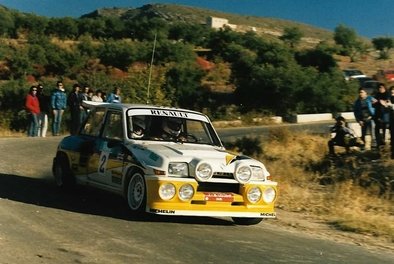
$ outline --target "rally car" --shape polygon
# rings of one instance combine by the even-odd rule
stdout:
[[[89,114],[78,134],[65,137],[59,144],[52,166],[54,178],[58,186],[64,188],[72,188],[77,184],[87,185],[113,192],[125,197],[131,210],[135,212],[169,215],[223,217],[231,217],[236,224],[250,225],[259,223],[263,218],[275,218],[274,204],[277,197],[277,183],[273,181],[264,164],[247,156],[236,154],[226,150],[207,116],[198,112],[184,109],[132,104],[101,103],[85,102],[85,106],[89,108]]]

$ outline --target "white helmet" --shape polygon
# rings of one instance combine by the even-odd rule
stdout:
[[[177,137],[180,134],[182,125],[182,120],[178,118],[166,118],[163,122],[163,130],[170,135],[173,136]]]
[[[132,138],[136,138],[138,139],[143,137],[144,136],[145,128],[146,130],[145,117],[143,116],[134,116],[132,119],[132,125],[133,129],[132,134]]]

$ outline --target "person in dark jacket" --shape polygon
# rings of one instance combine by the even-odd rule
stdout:
[[[361,127],[361,138],[364,143],[366,149],[371,150],[372,134],[372,128],[374,124],[373,118],[375,114],[375,109],[372,105],[378,101],[373,97],[368,95],[366,89],[360,87],[359,92],[359,98],[355,101],[354,106],[354,115],[356,120]]]
[[[30,137],[34,137],[38,136],[38,130],[39,120],[40,108],[39,101],[37,95],[37,87],[35,86],[31,86],[30,89],[29,93],[26,97],[25,104],[26,110],[28,111],[29,115],[30,123],[29,121],[28,136]]]
[[[38,86],[38,90],[37,95],[39,102],[40,106],[39,125],[39,136],[43,137],[47,137],[46,136],[48,125],[48,115],[50,112],[50,96],[46,94],[45,94],[43,85],[39,84]]]
[[[378,88],[378,90],[374,97],[378,101],[374,104],[375,112],[374,118],[375,126],[375,134],[377,147],[385,145],[386,131],[389,125],[389,115],[390,117],[389,109],[386,104],[389,99],[390,101],[390,95],[385,86],[382,82]]]
[[[335,125],[331,128],[330,132],[335,134],[335,135],[332,139],[328,141],[329,153],[331,155],[335,155],[334,145],[335,146],[340,146],[345,147],[347,153],[349,152],[350,148],[350,147],[355,146],[362,148],[364,147],[362,143],[358,141],[357,135],[355,133],[348,125],[345,118],[341,116],[336,117],[336,121]]]
[[[51,96],[51,106],[53,114],[52,133],[52,135],[56,136],[60,135],[60,131],[62,118],[65,108],[66,110],[67,104],[67,98],[63,84],[60,80],[59,82],[58,80],[56,89],[54,91]]]
[[[390,99],[387,103],[387,105],[390,111],[390,121],[389,125],[390,129],[390,136],[391,154],[391,159],[394,159],[394,87],[391,87],[390,92]]]
[[[69,95],[67,100],[71,115],[71,122],[70,133],[75,136],[78,132],[80,125],[80,117],[82,108],[81,103],[80,87],[79,84],[75,84],[74,83],[72,92]]]

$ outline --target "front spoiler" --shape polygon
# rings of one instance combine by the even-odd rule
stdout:
[[[276,212],[243,212],[221,211],[217,211],[195,210],[179,210],[165,209],[151,208],[147,208],[147,212],[149,213],[162,215],[185,216],[194,216],[217,217],[232,217],[255,218],[269,218],[273,219],[276,218]]]

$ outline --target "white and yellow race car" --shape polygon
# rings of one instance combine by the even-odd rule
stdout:
[[[184,109],[162,107],[146,105],[101,103],[85,102],[85,106],[89,108],[89,114],[78,134],[66,137],[60,142],[53,163],[53,172],[57,185],[64,188],[71,188],[76,184],[88,185],[116,193],[125,197],[131,210],[137,212],[146,212],[155,214],[193,216],[231,217],[235,223],[247,225],[256,224],[265,218],[275,218],[274,204],[277,197],[277,183],[273,181],[264,164],[252,158],[227,151],[222,144],[208,117],[201,113]]]

